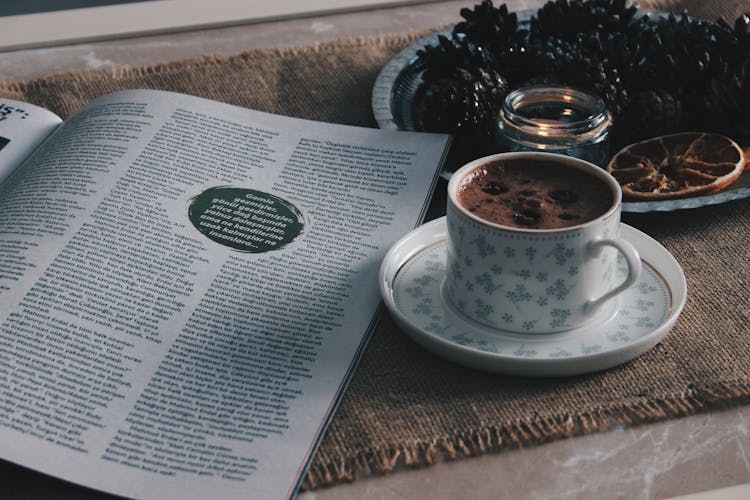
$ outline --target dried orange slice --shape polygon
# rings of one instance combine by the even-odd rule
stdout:
[[[608,170],[618,181],[622,188],[624,198],[632,200],[658,200],[696,196],[715,192],[724,188],[736,180],[743,171],[745,163],[743,151],[737,143],[727,137],[718,134],[690,132],[663,136],[633,144],[619,151],[608,164]]]

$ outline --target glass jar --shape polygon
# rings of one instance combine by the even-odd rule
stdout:
[[[540,151],[564,154],[589,161],[603,167],[609,158],[609,135],[612,122],[612,118],[602,99],[596,96],[570,87],[558,86],[533,86],[512,91],[507,96],[500,111],[498,124],[501,147],[506,151]]]

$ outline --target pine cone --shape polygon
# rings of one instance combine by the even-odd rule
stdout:
[[[509,12],[505,3],[496,9],[490,0],[484,0],[481,4],[475,5],[474,9],[462,8],[460,14],[465,20],[455,25],[453,29],[453,35],[463,35],[468,41],[485,45],[511,40],[518,27],[517,15]]]
[[[452,38],[440,37],[438,43],[419,52],[417,63],[423,71],[423,83],[417,101],[418,113],[427,129],[454,133],[458,142],[486,141],[495,129],[496,113],[509,86],[516,88],[532,82],[569,85],[600,94],[615,119],[614,142],[626,143],[690,128],[687,116],[691,116],[696,129],[721,131],[732,137],[750,139],[750,14],[742,15],[732,24],[720,19],[715,23],[692,19],[685,13],[655,18],[646,15],[636,18],[637,8],[622,0],[550,0],[531,18],[529,30],[519,29],[517,17],[503,5],[495,8],[490,0],[483,0],[480,4],[460,10],[464,20],[454,27]]]
[[[483,46],[467,40],[459,40],[455,38],[450,38],[440,35],[436,45],[427,46],[417,52],[417,69],[425,70],[421,79],[427,83],[450,76],[458,67],[470,70],[480,68],[489,71],[495,69],[495,62],[493,54]]]
[[[745,57],[750,50],[750,12],[737,17],[734,26],[730,26],[724,18],[719,18],[715,24],[711,25],[711,31],[716,40],[717,53],[718,71],[723,72],[727,69],[726,64],[731,65],[735,64]]]
[[[653,89],[663,89],[681,101],[689,108],[694,108],[699,103],[707,88],[714,70],[713,61],[717,52],[717,47],[710,23],[690,18],[684,11],[678,18],[672,14],[664,18],[653,20],[645,16],[639,24],[640,29],[634,34],[635,45],[638,49],[637,60],[639,61],[637,70],[631,73],[632,78],[626,83],[633,93]]]
[[[632,143],[668,134],[684,131],[689,128],[689,116],[683,107],[682,103],[671,94],[662,90],[650,90],[638,93],[634,95],[620,117],[614,121],[613,141],[618,149]]]
[[[613,116],[618,116],[627,103],[628,92],[618,70],[610,64],[605,52],[605,45],[596,33],[583,33],[578,35],[576,41],[571,42],[555,37],[535,40],[532,46],[535,59],[533,80],[573,86],[598,94],[605,102]]]
[[[463,40],[486,48],[491,53],[494,69],[502,74],[513,86],[517,82],[528,77],[528,66],[525,61],[527,57],[527,50],[528,30],[519,29],[517,15],[509,12],[505,3],[496,9],[490,0],[485,0],[480,4],[476,5],[473,10],[466,8],[461,9],[461,16],[466,20],[454,26],[453,32],[453,38]]]
[[[711,82],[710,87],[704,98],[703,112],[707,122],[712,130],[722,133],[741,142],[750,142],[750,55],[727,71],[714,77]]]
[[[588,1],[576,0],[556,0],[548,2],[539,9],[536,17],[531,19],[531,36],[541,38],[552,36],[569,41],[574,41],[580,33],[614,33],[626,31],[637,11],[636,6],[626,7],[626,0],[592,0]]]
[[[479,67],[473,71],[465,68],[457,68],[452,74],[425,84],[423,93],[418,102],[417,111],[422,131],[451,133],[458,147],[479,146],[489,146],[494,140],[497,127],[497,117],[504,98],[508,91],[508,87],[504,79],[495,72],[489,72]]]

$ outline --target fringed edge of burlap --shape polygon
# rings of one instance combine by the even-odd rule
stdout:
[[[409,443],[393,443],[382,447],[360,451],[353,455],[319,456],[321,464],[313,465],[307,473],[302,485],[302,490],[313,490],[346,482],[351,482],[358,478],[388,474],[402,468],[419,468],[429,466],[442,460],[451,461],[509,449],[516,449],[580,435],[601,432],[624,426],[631,426],[687,416],[708,410],[750,401],[750,384],[716,384],[700,389],[692,388],[682,395],[639,402],[577,415],[567,414],[546,419],[514,421],[448,436],[437,437],[427,441],[417,441]]]
[[[23,94],[27,92],[42,90],[47,86],[61,80],[77,82],[97,79],[101,77],[107,77],[115,80],[157,74],[168,74],[175,71],[206,66],[246,63],[261,55],[265,57],[271,56],[284,57],[314,53],[331,53],[345,46],[365,46],[390,47],[398,50],[423,37],[445,28],[445,26],[438,26],[427,30],[415,32],[383,34],[375,36],[344,37],[333,40],[307,45],[283,47],[257,48],[229,55],[210,54],[203,56],[141,66],[120,66],[112,68],[76,70],[56,73],[25,81],[10,81],[0,82],[0,92]]]

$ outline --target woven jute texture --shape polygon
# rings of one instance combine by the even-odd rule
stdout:
[[[442,459],[460,458],[629,425],[677,417],[750,399],[750,201],[740,201],[687,211],[625,217],[624,221],[650,234],[669,249],[685,269],[689,290],[687,305],[673,332],[651,351],[626,364],[602,373],[566,379],[531,379],[492,375],[454,365],[419,348],[384,315],[307,474],[304,487],[312,489],[409,466],[423,466]],[[274,113],[354,125],[375,126],[370,106],[371,88],[380,68],[419,33],[370,39],[342,40],[317,46],[285,50],[253,51],[230,57],[216,57],[138,68],[61,74],[30,82],[0,84],[0,96],[33,102],[66,116],[97,96],[121,89],[150,88],[173,90]],[[649,7],[679,11],[686,7],[709,20],[722,15],[732,18],[741,11],[740,2],[695,2],[645,2]]]

